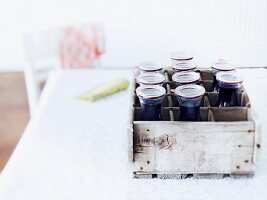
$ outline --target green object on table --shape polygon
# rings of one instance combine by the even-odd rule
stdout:
[[[119,79],[111,82],[100,85],[93,88],[86,92],[81,94],[78,98],[83,100],[90,101],[92,101],[91,102],[101,98],[115,93],[122,90],[126,89],[129,85],[129,81],[126,79]]]

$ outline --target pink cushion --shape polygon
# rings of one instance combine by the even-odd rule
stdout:
[[[63,33],[62,37],[60,41],[60,50],[61,68],[87,68],[92,66],[93,61],[99,57],[104,51],[103,43],[104,44],[102,31],[98,24],[90,24],[92,25],[70,26],[63,28]]]

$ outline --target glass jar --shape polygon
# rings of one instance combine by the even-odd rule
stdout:
[[[159,73],[144,73],[140,74],[137,78],[137,82],[141,85],[158,85],[162,86],[162,85],[165,80],[165,76]]]
[[[175,89],[175,93],[177,97],[179,103],[180,109],[179,121],[201,121],[200,108],[201,103],[205,92],[205,88],[201,86],[197,85],[191,85],[193,84],[189,85],[184,85],[180,86]]]
[[[153,61],[145,61],[140,63],[139,62],[138,67],[140,71],[140,74],[145,73],[153,72],[156,73],[162,73],[163,68],[161,64],[157,62]]]
[[[227,61],[223,59],[220,59],[216,61],[217,62],[212,63],[211,68],[212,68],[213,76],[213,81],[211,89],[211,91],[218,92],[219,90],[218,83],[216,78],[216,74],[219,72],[225,71],[223,72],[229,71],[233,71],[237,68],[231,64]]]
[[[193,62],[193,54],[191,52],[181,51],[177,51],[170,54],[170,57],[172,61],[172,66],[171,64],[173,71],[174,69],[174,73],[183,71],[187,71],[194,70],[196,67],[196,63]]]
[[[241,88],[243,80],[243,78],[237,72],[233,71],[229,72],[221,72],[217,73],[216,77],[218,82],[219,90],[219,94],[216,106],[221,107],[240,106],[241,104]]]
[[[172,79],[173,82],[175,83],[176,87],[182,85],[189,84],[193,84],[197,83],[200,78],[200,74],[196,72],[191,71],[187,71],[185,72],[180,72],[173,74]]]
[[[166,89],[161,86],[155,85],[141,85],[143,86],[139,86],[136,90],[136,93],[139,99],[141,106],[141,120],[147,121],[151,121],[160,120],[161,106],[162,101],[166,93]]]

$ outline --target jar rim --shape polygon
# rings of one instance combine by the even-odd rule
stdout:
[[[217,81],[219,81],[225,84],[231,84],[231,85],[235,84],[239,84],[243,82],[243,77],[238,73],[233,71],[229,72],[231,71],[227,72],[221,72],[217,73],[216,77]]]
[[[211,68],[216,70],[223,71],[231,71],[236,69],[236,66],[235,66],[229,62],[223,59],[218,59],[218,60],[214,62],[211,64]]]
[[[173,65],[172,64],[172,68],[175,70],[184,71],[192,70],[196,68],[197,66],[195,62],[183,62]]]
[[[150,85],[156,84],[160,84],[164,82],[166,78],[165,77],[165,76],[159,73],[142,73],[144,74],[140,74],[137,78],[138,83]]]
[[[191,99],[203,96],[205,92],[205,88],[203,86],[197,85],[190,84],[186,85],[178,86],[175,90],[175,94],[181,97]]]
[[[172,80],[175,82],[184,84],[182,83],[190,83],[198,81],[200,78],[200,74],[196,72],[190,71],[189,72],[185,71],[186,72],[178,72],[174,74],[173,73]]]
[[[170,58],[173,60],[192,60],[193,58],[194,57],[192,52],[188,51],[175,51],[170,53]]]
[[[163,69],[162,65],[158,62],[150,60],[146,61],[144,61],[139,63],[138,66],[139,69],[143,71],[150,71],[150,72],[162,70]]]
[[[143,86],[139,86],[136,90],[136,92],[137,96],[147,99],[156,99],[162,97],[166,94],[166,89],[164,87],[156,85],[141,85]]]

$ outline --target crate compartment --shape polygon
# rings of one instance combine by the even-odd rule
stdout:
[[[213,82],[214,81],[202,81],[201,84],[205,89],[206,92],[212,92],[211,89]]]
[[[211,117],[209,115],[210,113],[208,108],[207,108],[201,107],[203,108],[200,108],[201,121],[207,121],[211,120]],[[181,108],[174,108],[172,109],[174,116],[174,121],[179,121],[180,109]]]
[[[213,81],[213,73],[211,71],[207,70],[197,70],[198,73],[199,71],[202,80],[206,80]]]
[[[170,115],[170,109],[166,108],[162,108],[161,110],[160,117],[160,121],[169,121],[171,120]],[[141,108],[135,108],[134,121],[142,121],[141,118]]]
[[[210,104],[211,107],[216,107],[216,103],[218,99],[219,93],[217,92],[209,92],[207,93],[206,94],[207,98],[208,97]],[[240,96],[241,102],[240,100],[241,104],[240,107],[249,107],[250,105],[249,99],[246,93],[244,92],[242,92]]]
[[[210,108],[213,113],[215,121],[218,122],[222,121],[225,122],[245,121],[248,121],[248,109],[245,107],[227,107],[219,108],[213,107],[211,108]]]
[[[173,95],[170,95],[170,97],[169,101],[172,101],[168,103],[170,104],[168,105],[172,105],[168,107],[175,107],[175,108],[179,107],[179,103],[177,97],[176,98],[175,94],[171,94]],[[204,95],[204,97],[201,102],[200,107],[208,107],[210,105],[209,102],[208,98]]]
[[[165,72],[165,76],[166,76],[168,81],[172,81],[172,75],[174,74],[173,70],[166,70]]]

